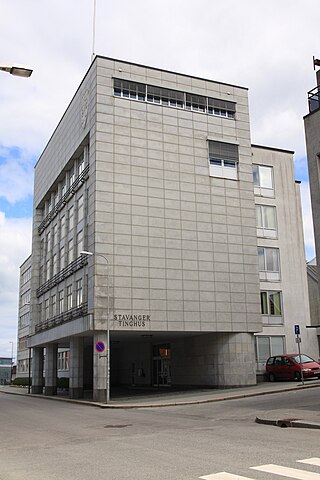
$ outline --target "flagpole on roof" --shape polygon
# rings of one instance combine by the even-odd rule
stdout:
[[[95,56],[95,45],[96,27],[96,0],[93,0],[93,32],[92,49],[92,56],[91,60],[93,61],[93,60]]]

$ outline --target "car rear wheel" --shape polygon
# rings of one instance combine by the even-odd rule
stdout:
[[[294,380],[299,381],[301,381],[301,373],[299,372],[295,372],[294,376]]]
[[[275,382],[276,378],[274,374],[273,373],[269,373],[269,381],[271,382]]]

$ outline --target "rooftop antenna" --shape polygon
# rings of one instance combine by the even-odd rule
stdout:
[[[96,0],[93,0],[93,35],[92,50],[92,54],[91,61],[93,61],[95,56],[95,45],[96,27]]]

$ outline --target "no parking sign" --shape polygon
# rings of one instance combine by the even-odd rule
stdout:
[[[105,345],[103,341],[97,341],[95,344],[95,348],[98,353],[100,353],[104,352],[105,348]]]

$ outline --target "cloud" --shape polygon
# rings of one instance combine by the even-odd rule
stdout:
[[[18,148],[9,148],[0,145],[0,197],[4,198],[8,203],[12,204],[24,200],[33,195],[33,175],[34,171],[33,167],[34,163],[34,158],[28,152]]]
[[[5,214],[0,211],[0,303],[1,307],[0,324],[0,354],[10,354],[11,348],[8,341],[14,341],[16,344],[18,315],[18,303],[19,267],[31,253],[31,234],[32,218],[6,218]]]

